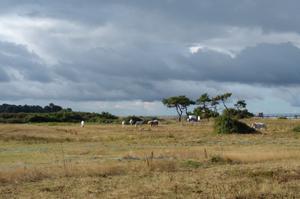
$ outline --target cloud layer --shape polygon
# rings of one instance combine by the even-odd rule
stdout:
[[[237,98],[261,100],[268,98],[283,100],[293,106],[299,106],[300,65],[300,31],[298,23],[300,14],[296,8],[300,6],[299,2],[295,0],[282,1],[272,0],[259,1],[237,0],[220,1],[204,0],[193,0],[188,2],[176,0],[132,1],[62,1],[27,1],[23,3],[14,0],[0,2],[0,89],[4,91],[0,97],[2,101],[65,101],[84,104],[90,102],[123,103],[125,108],[129,103],[137,101],[144,105],[145,101],[152,102],[171,95],[186,94],[194,98],[204,92],[214,94],[233,90]],[[149,108],[159,109],[148,104]],[[123,109],[125,113],[131,111]]]

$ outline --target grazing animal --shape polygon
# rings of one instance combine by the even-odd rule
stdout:
[[[122,123],[122,127],[124,127],[126,123],[123,119]]]
[[[151,120],[149,121],[148,122],[148,123],[151,127],[156,126],[158,126],[158,122],[159,124],[158,120]]]
[[[83,128],[85,124],[85,122],[83,121],[81,121],[81,127]]]
[[[198,123],[199,121],[200,123],[201,118],[199,115],[197,118]]]
[[[187,119],[187,122],[197,122],[197,116],[193,115],[189,115]]]
[[[135,127],[140,126],[138,125],[143,125],[144,121],[136,121],[135,123]]]
[[[130,119],[129,124],[131,125],[135,124],[134,123],[133,119]]]
[[[252,124],[251,127],[258,130],[262,129],[266,129],[266,124],[258,122],[256,122]]]

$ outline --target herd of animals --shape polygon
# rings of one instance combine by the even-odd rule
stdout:
[[[135,127],[139,126],[144,124],[144,121],[143,120],[139,121],[135,121],[132,119],[130,119],[129,124],[131,125],[135,125]],[[159,122],[159,121],[155,119],[156,120],[151,120],[146,123],[152,127],[155,126],[158,126]],[[122,121],[122,126],[125,126],[126,124],[126,122],[124,121]]]
[[[251,127],[257,130],[266,129],[267,127],[265,123],[257,122],[255,122],[251,124]],[[201,119],[200,116],[189,115],[187,119],[187,122],[192,122],[192,123],[196,122],[200,122]],[[140,126],[146,123],[143,120],[139,121],[135,121],[132,119],[129,120],[129,125],[134,125],[135,127]],[[158,126],[159,122],[157,119],[155,119],[147,122],[147,124],[151,126],[151,127]],[[85,122],[83,121],[81,121],[81,127],[83,127],[85,126]],[[126,122],[124,119],[122,122],[122,123],[123,128],[126,124]]]

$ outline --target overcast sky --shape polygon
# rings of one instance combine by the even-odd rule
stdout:
[[[287,113],[300,112],[300,0],[185,0],[91,0],[87,1],[79,0],[29,0],[25,1],[15,0],[1,0],[0,5],[0,103],[31,104],[45,105],[52,102],[78,110],[96,112],[107,111],[120,115],[135,114],[158,115],[173,114],[160,103],[162,98],[175,95],[186,95],[194,99],[206,91],[211,95],[232,91],[235,99],[244,99],[248,102],[250,111],[272,113]]]

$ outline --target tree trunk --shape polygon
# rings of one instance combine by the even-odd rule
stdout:
[[[186,114],[187,119],[188,117],[188,112],[187,107],[184,107],[185,112]]]
[[[228,108],[225,103],[223,99],[222,102],[226,110],[228,111]]]
[[[182,110],[177,106],[176,105],[176,110],[178,114],[178,121],[181,122],[182,114]]]

